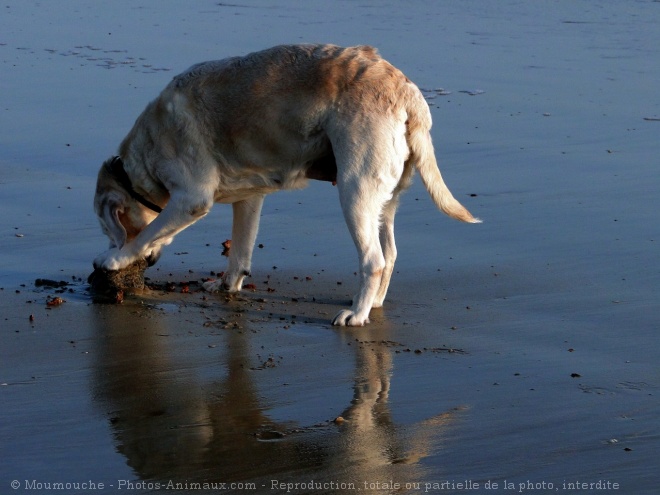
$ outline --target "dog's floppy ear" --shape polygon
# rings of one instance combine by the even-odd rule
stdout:
[[[106,233],[115,247],[121,248],[126,243],[127,237],[127,233],[125,228],[120,220],[120,215],[124,212],[124,208],[120,201],[115,198],[110,197],[101,205],[101,209],[99,215],[103,224],[107,229]]]
[[[111,171],[111,167],[112,159],[105,162],[101,168],[98,175],[96,191],[94,202],[94,208],[105,234],[110,238],[111,244],[115,247],[121,248],[127,242],[127,232],[120,219],[125,210],[126,194],[122,191],[121,186],[114,177]]]

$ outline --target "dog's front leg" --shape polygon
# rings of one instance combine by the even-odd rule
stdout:
[[[228,268],[221,280],[207,282],[204,286],[206,290],[213,291],[223,289],[233,293],[241,290],[244,278],[250,274],[251,260],[255,242],[258,231],[261,211],[265,195],[258,195],[232,204],[233,212],[232,241],[229,256]]]
[[[207,214],[213,204],[213,196],[201,191],[194,192],[173,192],[167,205],[159,215],[133,238],[122,246],[113,248],[98,256],[94,262],[95,268],[103,268],[109,270],[119,270],[124,268],[139,259],[157,259],[163,246],[169,244],[175,235]]]
[[[250,274],[252,254],[259,227],[260,217],[265,195],[259,195],[251,198],[233,203],[232,245],[229,253],[228,268],[223,278],[224,285],[231,293],[241,290],[244,278]]]

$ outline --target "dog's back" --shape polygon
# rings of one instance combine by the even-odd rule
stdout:
[[[225,177],[234,174],[233,164],[240,163],[244,173],[247,163],[253,172],[268,174],[275,167],[280,174],[281,167],[291,166],[291,176],[277,178],[284,188],[299,187],[296,173],[305,176],[303,168],[319,161],[330,160],[332,128],[341,128],[348,120],[366,116],[387,118],[391,115],[405,113],[406,94],[417,89],[400,71],[379,56],[375,48],[366,46],[344,48],[332,45],[282,45],[244,56],[197,64],[174,78],[157,99],[150,103],[120,147],[127,169],[132,167],[130,156],[136,154],[147,168],[157,167],[161,162],[181,157],[182,146],[196,150],[195,160],[213,160],[222,170]]]

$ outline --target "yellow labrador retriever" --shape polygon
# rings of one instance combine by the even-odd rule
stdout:
[[[383,305],[396,258],[393,224],[399,194],[408,186],[415,169],[438,208],[456,220],[479,223],[451,194],[439,173],[430,136],[431,118],[428,106],[419,89],[403,73],[381,58],[374,48],[367,46],[345,48],[332,45],[293,45],[276,47],[239,57],[197,64],[178,76],[147,106],[119,148],[119,155],[106,161],[99,172],[94,207],[111,247],[95,259],[94,267],[117,271],[142,258],[153,264],[175,235],[208,213],[215,202],[233,204],[232,246],[223,279],[205,283],[206,290],[239,291],[249,272],[264,196],[278,190],[302,188],[310,178],[336,182],[343,213],[358,252],[360,281],[351,308],[341,310],[332,321],[333,325],[361,326],[369,322],[370,309]]]

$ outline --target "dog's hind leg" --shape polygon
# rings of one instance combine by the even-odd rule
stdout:
[[[372,308],[377,308],[382,307],[387,293],[394,267],[397,256],[397,250],[395,242],[394,225],[394,220],[399,201],[400,194],[410,185],[414,171],[414,168],[410,166],[404,166],[404,172],[402,177],[390,200],[385,205],[382,211],[379,235],[381,247],[385,260],[385,267],[381,279],[379,288],[373,303]]]
[[[352,308],[341,310],[334,318],[332,324],[340,326],[362,326],[369,322],[369,314],[380,286],[384,271],[386,267],[386,262],[379,238],[379,219],[383,206],[389,199],[389,193],[385,196],[384,192],[386,188],[381,184],[374,184],[378,179],[373,177],[365,181],[358,178],[344,181],[338,178],[338,185],[341,204],[345,219],[352,236],[358,252],[360,271],[360,283],[358,293],[354,296]]]
[[[347,219],[349,225],[355,226],[357,231],[353,236],[359,254],[360,276],[360,283],[358,293],[354,296],[352,308],[341,310],[333,320],[331,324],[341,326],[362,326],[369,322],[369,314],[376,294],[378,290],[385,266],[385,262],[378,239],[378,228],[377,221],[373,222],[366,218],[356,218]]]
[[[369,322],[369,313],[372,307],[382,305],[392,272],[396,255],[393,221],[397,205],[397,197],[409,178],[405,165],[409,152],[405,136],[405,115],[394,116],[385,120],[378,116],[366,120],[358,115],[354,121],[345,122],[341,129],[335,129],[333,144],[337,166],[337,183],[342,211],[358,252],[360,271],[360,285],[351,308],[340,311],[333,320],[333,325],[346,326],[361,326]]]
[[[379,235],[381,248],[384,256],[385,264],[381,277],[380,284],[372,305],[372,309],[382,307],[387,292],[397,256],[397,252],[394,233],[394,219],[399,199],[395,197],[386,204],[381,215],[381,221]]]
[[[229,255],[228,268],[221,280],[208,282],[203,285],[205,289],[212,292],[221,289],[231,292],[236,292],[241,290],[244,278],[250,274],[252,253],[258,231],[261,211],[265,195],[257,195],[245,200],[239,201],[232,204],[233,212],[232,239]]]

